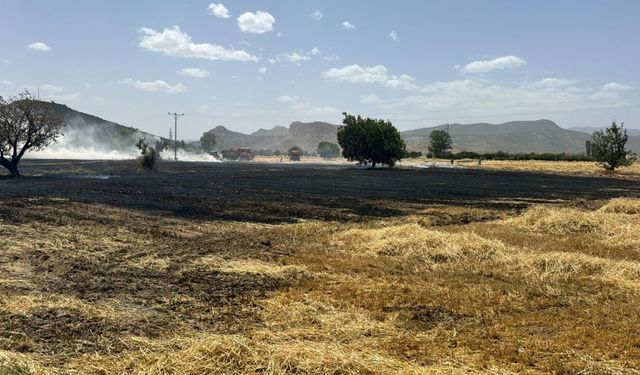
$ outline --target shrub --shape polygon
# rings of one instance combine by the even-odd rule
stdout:
[[[157,157],[157,154],[154,148],[149,146],[143,138],[140,138],[136,144],[136,146],[141,152],[141,157],[139,158],[141,166],[146,170],[149,171],[155,170]]]

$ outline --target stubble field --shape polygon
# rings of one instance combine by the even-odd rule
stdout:
[[[237,163],[167,163],[151,174],[136,172],[130,162],[86,162],[28,161],[22,169],[33,177],[0,181],[0,374],[115,374],[244,374],[248,373],[349,374],[428,373],[640,373],[640,185],[633,180],[484,170],[367,170],[338,166]]]

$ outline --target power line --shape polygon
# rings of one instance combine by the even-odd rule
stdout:
[[[177,161],[177,141],[178,139],[177,134],[178,136],[177,127],[178,117],[183,116],[184,116],[184,113],[179,114],[174,112],[174,113],[169,112],[168,115],[173,116],[174,118],[174,127],[175,125],[174,137],[175,141],[174,142],[174,160]]]

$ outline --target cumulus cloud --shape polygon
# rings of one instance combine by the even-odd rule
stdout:
[[[184,68],[176,72],[178,75],[187,76],[197,78],[202,78],[206,77],[210,75],[209,71],[197,68]]]
[[[355,26],[351,23],[348,21],[343,21],[341,24],[342,28],[347,29],[345,30],[350,30],[355,29]]]
[[[318,21],[322,19],[324,14],[323,13],[323,12],[319,10],[316,10],[309,16],[313,19]]]
[[[278,103],[279,102],[288,103],[294,104],[299,102],[300,101],[300,97],[298,96],[293,96],[285,95],[277,98]]]
[[[33,43],[28,45],[28,48],[38,51],[46,52],[51,50],[51,47],[50,47],[46,44],[42,42],[35,42]]]
[[[263,11],[257,11],[256,13],[246,12],[240,15],[237,19],[237,23],[239,27],[242,32],[251,33],[262,34],[273,30],[273,24],[275,23],[275,19],[270,13]]]
[[[398,41],[398,33],[394,30],[392,30],[389,35],[390,38],[395,41]]]
[[[268,69],[264,66],[263,66],[258,69],[258,73],[262,74],[266,74],[267,70]]]
[[[207,43],[194,43],[189,35],[185,33],[177,26],[172,26],[160,32],[149,28],[144,27],[139,30],[142,36],[138,45],[144,49],[155,52],[159,52],[167,56],[187,58],[198,58],[216,61],[217,60],[228,61],[257,62],[258,58],[243,50],[228,49],[218,45]]]
[[[406,74],[402,74],[399,76],[393,75],[389,75],[388,69],[382,65],[377,65],[370,67],[363,67],[356,64],[338,68],[333,68],[328,70],[323,73],[324,78],[356,83],[380,84],[392,88],[398,88],[402,89],[413,90],[417,88],[414,82],[414,78]]]
[[[137,89],[150,92],[162,92],[170,94],[176,94],[186,92],[187,88],[183,85],[179,83],[172,85],[162,80],[150,81],[140,81],[127,78],[128,79],[121,80],[120,83],[126,84],[131,86]]]
[[[468,64],[463,67],[463,72],[475,74],[476,73],[483,73],[495,70],[512,69],[520,67],[526,65],[526,61],[524,59],[514,56],[510,55],[496,58],[491,60],[480,60],[472,62]]]
[[[207,9],[207,13],[211,15],[213,15],[219,18],[225,18],[225,19],[230,17],[230,14],[227,8],[221,3],[218,4],[214,3],[210,3]]]

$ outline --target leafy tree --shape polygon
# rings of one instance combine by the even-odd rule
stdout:
[[[210,154],[214,152],[214,148],[216,144],[216,137],[213,131],[207,131],[201,136],[200,140],[202,148],[204,151]]]
[[[600,130],[593,133],[590,147],[591,155],[597,162],[607,170],[614,170],[619,167],[631,165],[636,159],[635,155],[625,148],[628,138],[627,132],[624,128],[624,123],[617,125],[615,121],[610,126],[604,130]]]
[[[140,161],[141,165],[145,170],[150,171],[155,169],[156,160],[157,158],[157,154],[154,148],[149,146],[143,138],[140,138],[136,144],[136,146],[141,152],[141,156]]]
[[[46,103],[39,101],[26,90],[15,97],[10,97],[6,99],[0,96],[0,164],[7,169],[12,176],[20,176],[18,165],[27,150],[40,151],[56,141],[62,133],[63,122]]]
[[[433,130],[430,135],[430,144],[427,149],[434,155],[439,158],[445,157],[448,151],[452,149],[452,141],[451,137],[447,131],[441,130]]]
[[[342,120],[344,125],[338,130],[338,141],[342,150],[342,156],[351,161],[357,161],[363,164],[371,164],[371,168],[375,168],[376,164],[384,164],[393,167],[397,161],[401,160],[405,153],[405,144],[396,128],[388,121],[368,118],[364,119],[360,116],[356,117],[346,113],[342,114],[346,117]]]
[[[317,150],[317,154],[321,157],[327,159],[333,158],[337,158],[340,154],[340,149],[338,145],[334,143],[329,142],[325,142],[323,141],[318,144]]]

